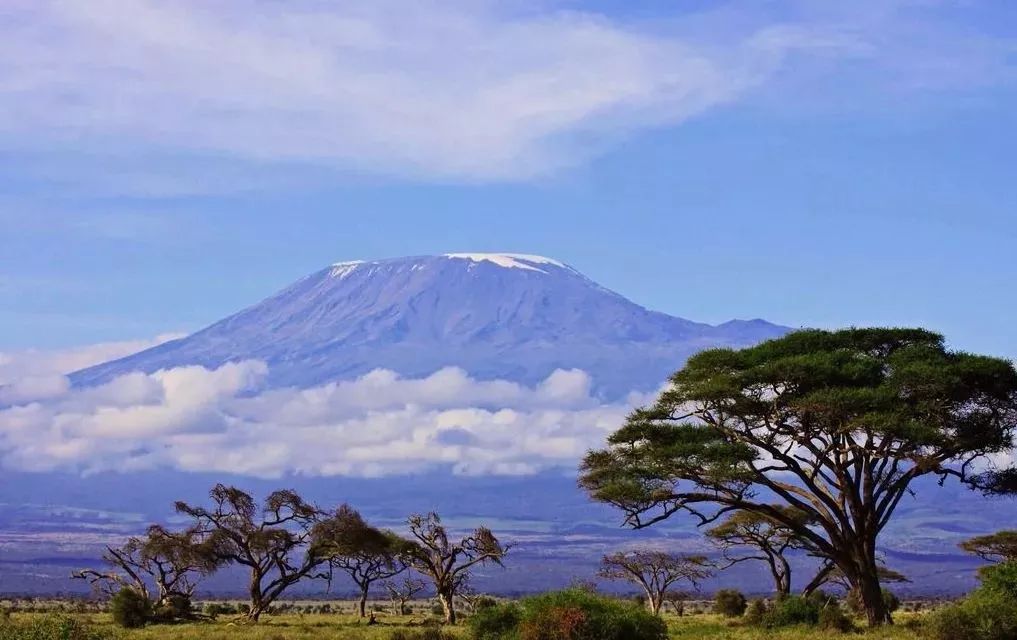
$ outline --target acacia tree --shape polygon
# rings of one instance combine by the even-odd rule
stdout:
[[[359,614],[361,618],[366,617],[366,605],[371,585],[378,581],[394,577],[406,569],[405,555],[409,544],[391,531],[383,531],[369,525],[358,512],[347,505],[342,505],[331,517],[316,525],[313,534],[317,554],[328,558],[331,568],[340,570],[349,575],[360,591]]]
[[[426,582],[420,578],[416,578],[411,575],[403,576],[402,581],[387,580],[383,584],[393,604],[393,611],[395,615],[406,615],[407,611],[406,604],[412,600],[426,588]]]
[[[726,568],[745,561],[760,561],[765,562],[770,571],[778,598],[791,594],[791,566],[784,554],[789,550],[803,546],[793,530],[768,515],[747,511],[740,511],[733,514],[720,524],[708,530],[706,535],[723,549],[724,556],[728,561]],[[798,510],[774,504],[775,509],[788,512],[790,518],[805,518],[804,514]],[[747,553],[738,553],[739,549],[752,549]]]
[[[439,516],[433,512],[426,515],[413,515],[408,520],[411,538],[406,557],[409,565],[432,581],[437,596],[444,610],[444,616],[446,624],[455,624],[457,618],[453,599],[462,587],[467,584],[470,568],[490,562],[500,565],[510,546],[501,544],[489,529],[480,527],[456,541],[451,539]]]
[[[661,607],[671,587],[680,582],[688,582],[697,589],[700,581],[712,576],[711,564],[705,556],[697,555],[674,554],[655,550],[636,550],[628,552],[618,552],[603,557],[599,576],[613,580],[624,580],[639,586],[645,591],[647,608],[655,615],[659,615]]]
[[[190,599],[200,579],[215,569],[215,562],[208,543],[197,529],[193,528],[177,533],[171,532],[159,525],[152,525],[143,537],[131,537],[120,547],[107,546],[102,558],[109,568],[102,570],[87,568],[74,573],[72,577],[86,580],[109,596],[121,588],[131,588],[148,600],[153,600],[149,586],[155,587],[155,605],[167,604],[173,596]]]
[[[1017,531],[1011,530],[1003,530],[994,533],[975,537],[961,542],[958,546],[965,551],[975,555],[986,561],[997,563],[1017,560]]]
[[[240,565],[250,569],[249,588],[250,607],[246,617],[256,623],[263,612],[288,588],[308,577],[328,579],[329,573],[320,569],[327,558],[319,554],[311,543],[313,526],[321,519],[321,511],[291,490],[275,491],[267,497],[260,509],[250,495],[234,487],[217,484],[210,492],[212,508],[192,506],[182,502],[176,502],[176,510],[194,519],[196,528],[206,534],[216,562],[219,566]]]
[[[629,526],[646,527],[679,513],[687,513],[704,525],[737,510],[765,515],[788,527],[818,556],[835,564],[859,592],[870,626],[892,622],[880,589],[876,542],[903,497],[912,493],[915,479],[931,475],[943,481],[951,477],[988,491],[1010,488],[1017,476],[1013,471],[976,475],[978,461],[1012,448],[1017,412],[1017,372],[1009,361],[946,350],[942,336],[920,329],[854,329],[838,331],[803,330],[744,350],[712,349],[693,356],[652,406],[635,411],[609,441],[608,449],[589,453],[582,464],[580,483],[594,498],[620,508]],[[773,504],[775,500],[808,516],[803,522]]]

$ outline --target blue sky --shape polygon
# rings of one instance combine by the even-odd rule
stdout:
[[[0,351],[80,345],[197,329],[333,261],[454,251],[501,251],[552,255],[645,306],[697,320],[761,317],[793,326],[920,325],[943,331],[957,347],[1014,357],[1017,171],[1017,6],[1008,2],[899,2],[825,3],[527,2],[357,3],[187,2],[15,2],[0,12]]]

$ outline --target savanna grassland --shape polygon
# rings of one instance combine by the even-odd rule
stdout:
[[[94,636],[67,636],[66,640],[96,640],[108,638],[122,640],[307,640],[325,638],[348,640],[396,640],[400,638],[430,640],[461,638],[465,640],[471,637],[467,624],[441,627],[444,636],[421,634],[424,630],[437,628],[427,626],[421,615],[378,617],[378,624],[368,625],[355,615],[341,614],[296,614],[266,615],[257,625],[225,619],[167,625],[151,625],[138,629],[123,629],[114,625],[109,615],[102,613],[62,614],[84,625]],[[730,620],[714,614],[704,613],[678,617],[671,614],[664,615],[669,631],[669,638],[687,640],[816,640],[842,634],[813,627],[794,627],[779,629],[767,629],[744,624],[741,620]],[[865,630],[863,621],[858,621],[859,630],[844,635],[875,640],[916,640],[920,637],[915,629],[923,613],[903,613],[896,616],[897,625]],[[17,623],[28,623],[54,614],[30,613],[16,613],[10,618]],[[7,639],[0,630],[0,640]],[[36,636],[14,636],[21,639]],[[48,640],[52,636],[37,636]]]

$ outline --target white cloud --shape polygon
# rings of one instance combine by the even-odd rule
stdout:
[[[183,334],[166,333],[151,339],[101,343],[86,346],[61,349],[45,350],[31,349],[16,351],[0,352],[0,405],[57,395],[65,391],[68,385],[63,375],[94,365],[123,357],[182,336]]]
[[[601,445],[608,434],[619,426],[633,403],[646,401],[644,396],[632,396],[627,403],[605,405],[590,395],[590,376],[578,370],[557,370],[539,385],[528,387],[502,380],[480,381],[450,367],[420,379],[407,379],[380,369],[355,380],[306,389],[258,390],[269,369],[260,361],[245,361],[210,370],[192,365],[148,374],[128,374],[96,388],[47,388],[42,396],[0,410],[0,465],[25,470],[73,469],[83,472],[169,468],[185,471],[216,471],[269,477],[284,474],[375,476],[408,473],[442,466],[464,474],[526,474],[550,467],[573,466],[587,449]]]
[[[193,0],[165,4],[150,0],[14,0],[0,10],[0,135],[16,146],[35,150],[62,149],[114,158],[143,151],[230,157],[255,163],[279,160],[409,175],[457,179],[519,179],[547,173],[577,163],[632,129],[675,123],[737,98],[767,78],[791,50],[842,47],[844,38],[796,30],[793,37],[775,34],[768,23],[710,44],[580,11],[532,10],[490,2],[402,2],[378,0],[331,3],[208,2]]]

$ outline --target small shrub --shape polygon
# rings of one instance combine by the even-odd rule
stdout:
[[[471,636],[474,640],[497,640],[508,635],[515,630],[521,620],[521,611],[519,606],[514,603],[497,604],[481,608],[466,621],[470,630]]]
[[[819,609],[818,626],[820,629],[828,631],[833,630],[847,632],[853,630],[853,624],[851,620],[845,613],[843,609],[838,602],[834,601],[828,603]]]
[[[739,591],[731,589],[723,589],[716,592],[714,602],[714,612],[727,617],[738,617],[743,615],[747,607],[747,601],[743,594]]]
[[[758,598],[754,600],[751,600],[745,608],[744,619],[746,625],[759,625],[763,624],[763,618],[767,612],[766,601]]]
[[[445,632],[439,626],[428,626],[421,629],[415,630],[409,630],[401,629],[395,630],[388,636],[389,640],[457,640],[455,635]]]
[[[752,625],[761,625],[764,617],[768,611],[765,600],[760,599],[754,599],[748,603],[748,604],[743,617],[746,623]]]
[[[56,615],[46,615],[23,621],[14,619],[5,621],[0,626],[0,640],[108,640],[113,638],[112,634],[95,629],[77,619]]]
[[[779,600],[763,617],[763,625],[769,628],[784,627],[796,625],[816,625],[819,620],[819,607],[802,596],[789,596]]]
[[[180,595],[169,596],[166,602],[156,607],[152,613],[151,618],[153,621],[165,623],[193,619],[194,615],[190,598]]]
[[[1011,561],[994,565],[990,565],[980,569],[979,573],[982,583],[981,589],[988,591],[992,591],[1007,595],[1011,597],[1017,598],[1017,561]]]
[[[471,637],[478,640],[667,640],[667,628],[663,621],[636,604],[596,594],[586,590],[573,588],[526,598],[517,605],[509,603],[486,609],[470,619]]]
[[[929,615],[922,630],[924,636],[933,640],[1012,640],[1017,637],[1017,609],[1014,605],[1012,598],[999,592],[977,590],[971,595],[957,603],[941,608]]]
[[[123,628],[137,628],[143,626],[152,617],[152,603],[142,594],[131,588],[126,587],[119,590],[110,601],[110,612],[115,623]]]
[[[498,601],[494,598],[490,596],[479,596],[474,601],[472,607],[475,613],[498,605]]]

